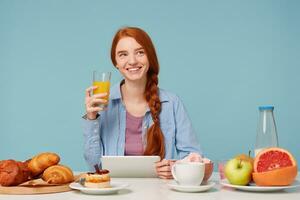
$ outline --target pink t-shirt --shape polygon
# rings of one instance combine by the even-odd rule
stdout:
[[[143,155],[143,151],[142,134],[142,126],[143,118],[145,117],[136,117],[131,115],[130,113],[126,112],[126,122],[125,141],[125,155]]]

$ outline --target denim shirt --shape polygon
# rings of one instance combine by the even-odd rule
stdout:
[[[95,164],[100,164],[100,159],[102,155],[111,155],[124,156],[125,148],[126,111],[125,107],[122,102],[120,87],[120,83],[111,89],[108,107],[107,111],[101,111],[99,117],[94,120],[83,119],[84,133],[84,157],[91,170],[93,170]],[[190,120],[183,104],[179,97],[162,89],[159,89],[159,95],[161,103],[161,112],[159,116],[160,122],[160,127],[164,135],[165,149],[165,159],[181,159],[188,155],[191,152],[196,152],[202,155],[202,153]],[[153,123],[149,108],[148,108],[144,117],[142,125],[142,141],[145,149],[147,143],[146,138],[147,130]]]

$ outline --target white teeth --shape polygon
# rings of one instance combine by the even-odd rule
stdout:
[[[141,68],[129,68],[128,71],[136,71],[140,69]]]

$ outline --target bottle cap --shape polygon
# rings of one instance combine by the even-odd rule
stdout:
[[[268,105],[266,106],[259,106],[259,109],[260,111],[265,110],[274,110],[274,106]]]

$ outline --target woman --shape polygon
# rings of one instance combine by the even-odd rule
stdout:
[[[116,34],[113,40],[111,50],[111,58],[112,62],[122,75],[124,79],[121,83],[112,88],[110,92],[109,102],[107,110],[103,110],[97,105],[100,103],[105,103],[105,93],[91,96],[90,94],[95,87],[91,87],[86,90],[86,114],[84,122],[85,150],[85,159],[91,167],[99,162],[99,158],[103,155],[159,155],[162,160],[156,164],[156,169],[157,173],[160,178],[172,178],[170,170],[170,165],[174,162],[173,159],[181,159],[187,156],[191,152],[201,153],[196,137],[184,107],[180,99],[175,95],[162,89],[158,88],[158,80],[159,66],[155,49],[151,40],[147,33],[140,29],[135,27],[126,27],[119,30]]]

